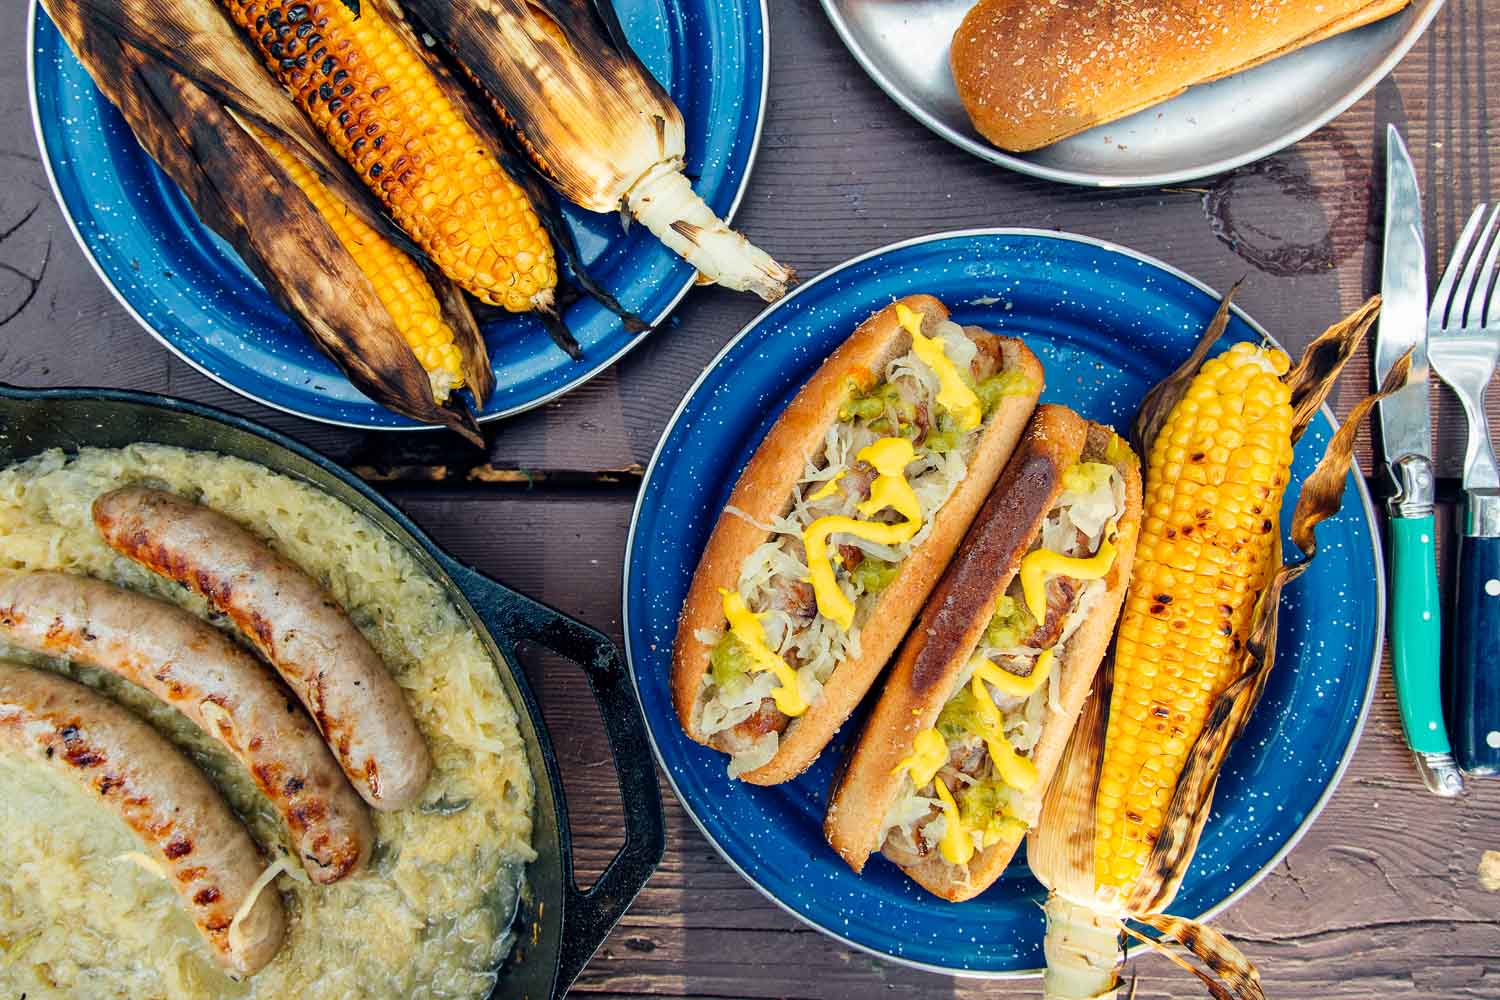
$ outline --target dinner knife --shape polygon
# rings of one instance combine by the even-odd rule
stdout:
[[[1382,307],[1375,339],[1374,361],[1377,386],[1409,349],[1412,355],[1409,379],[1403,387],[1379,403],[1380,453],[1394,491],[1389,501],[1391,593],[1388,620],[1395,687],[1406,739],[1424,781],[1430,791],[1446,797],[1462,794],[1463,782],[1453,757],[1443,716],[1441,689],[1441,617],[1435,558],[1434,492],[1426,340],[1428,298],[1420,200],[1414,168],[1398,130],[1387,127],[1387,182],[1382,274]]]

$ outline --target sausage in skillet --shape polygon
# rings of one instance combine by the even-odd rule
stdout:
[[[264,967],[279,949],[287,927],[281,901],[273,887],[265,889],[230,933],[234,916],[252,890],[265,865],[252,839],[212,785],[187,759],[145,722],[84,686],[48,672],[0,663],[0,752],[19,753],[73,779],[113,810],[141,839],[164,871],[216,960],[234,975],[250,975]]]
[[[318,583],[232,519],[171,493],[132,485],[98,497],[93,506],[93,520],[108,544],[125,556],[199,593],[234,624],[281,674],[307,708],[352,783],[370,805],[381,810],[399,809],[416,801],[427,781],[433,763],[406,700],[373,648],[343,610]]]
[[[316,883],[332,883],[358,869],[368,857],[374,837],[367,808],[344,777],[312,723],[272,672],[216,629],[177,607],[97,580],[58,572],[0,574],[0,638],[33,650],[108,670],[150,691],[223,744],[240,761],[288,825],[304,868]]]

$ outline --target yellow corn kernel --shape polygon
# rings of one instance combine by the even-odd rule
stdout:
[[[339,0],[222,0],[234,21],[249,35],[270,68],[336,149],[387,207],[392,216],[444,273],[482,301],[522,313],[549,299],[557,279],[554,251],[528,197],[495,159],[446,96],[421,57],[373,3],[361,4],[358,18]]]
[[[271,138],[256,131],[257,138],[327,222],[335,236],[365,274],[397,328],[429,376],[435,400],[441,402],[463,384],[462,360],[453,331],[444,319],[435,292],[415,262],[337,200],[306,165]]]
[[[1107,731],[1096,802],[1095,875],[1097,885],[1125,890],[1138,879],[1158,835],[1177,780],[1215,698],[1227,687],[1247,633],[1255,600],[1272,573],[1280,507],[1292,457],[1290,389],[1280,380],[1290,365],[1285,353],[1241,342],[1203,366],[1151,445],[1145,480],[1145,518],[1121,621]]]

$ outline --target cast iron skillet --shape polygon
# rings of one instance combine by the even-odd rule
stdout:
[[[498,673],[507,692],[519,709],[519,722],[536,788],[532,842],[539,856],[526,871],[528,890],[517,928],[518,945],[490,998],[561,998],[658,865],[664,852],[664,823],[656,775],[643,720],[618,650],[599,632],[478,573],[446,555],[406,516],[342,468],[283,435],[221,411],[169,397],[114,390],[88,389],[24,390],[0,384],[0,468],[50,448],[117,447],[148,441],[235,456],[310,483],[352,507],[400,542],[435,579],[440,580],[457,608],[489,642],[491,656],[508,667]],[[610,744],[625,809],[625,844],[587,893],[574,880],[571,839],[557,763],[535,696],[517,667],[516,642],[535,642],[581,665],[600,708]]]

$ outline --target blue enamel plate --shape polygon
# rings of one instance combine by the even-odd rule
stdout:
[[[392,413],[358,392],[271,299],[234,252],[199,222],[179,190],[144,153],[111,104],[100,94],[47,16],[34,4],[29,52],[35,128],[53,187],[80,245],[117,298],[148,331],[196,369],[251,399],[314,420],[363,428],[412,429],[426,426]],[[686,120],[688,172],[696,189],[721,217],[732,216],[742,196],[757,149],[763,117],[768,53],[764,4],[737,0],[616,0],[623,29],[648,68],[666,86]],[[586,354],[583,362],[571,362],[532,316],[509,316],[483,325],[498,384],[479,420],[497,419],[541,404],[593,378],[639,342],[611,313],[584,297],[564,315]],[[651,322],[660,322],[691,287],[696,272],[639,225],[624,233],[618,219],[566,206],[565,212],[589,269],[626,307]]]
[[[703,546],[743,466],[773,420],[828,354],[869,314],[900,295],[925,291],[944,301],[957,321],[1024,338],[1046,367],[1045,401],[1066,404],[1091,419],[1126,429],[1147,389],[1184,359],[1219,304],[1216,294],[1179,271],[1118,246],[1048,232],[988,230],[935,235],[878,250],[825,273],[759,316],[727,346],[686,397],[656,451],[635,511],[623,579],[627,654],[661,764],[687,810],[724,857],[764,894],[816,929],[873,954],[934,971],[985,976],[1031,974],[1042,964],[1043,892],[1019,858],[996,885],[976,900],[954,905],[927,894],[877,855],[858,877],[828,847],[820,830],[832,775],[857,727],[851,722],[805,775],[786,785],[762,789],[727,779],[724,758],[685,737],[672,708],[668,679],[676,619]],[[1319,528],[1319,558],[1283,599],[1279,661],[1251,727],[1234,749],[1220,780],[1214,810],[1172,912],[1199,918],[1219,911],[1269,871],[1294,844],[1329,796],[1355,746],[1378,672],[1384,588],[1371,508],[1360,477],[1351,473],[1343,511]],[[1330,438],[1334,425],[1325,411],[1297,447],[1289,505]],[[1250,318],[1237,310],[1223,343],[1267,336]]]

